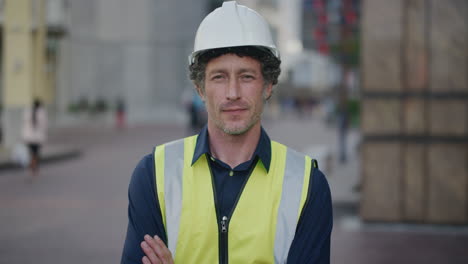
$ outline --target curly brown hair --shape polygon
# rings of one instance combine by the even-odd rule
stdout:
[[[229,53],[242,57],[246,56],[255,59],[260,62],[262,74],[266,84],[276,85],[278,82],[278,78],[281,72],[280,66],[281,60],[272,54],[268,49],[255,46],[242,46],[238,47],[232,47],[213,49],[203,52],[197,56],[194,62],[189,66],[190,74],[190,78],[197,87],[204,89],[205,72],[207,64],[210,60]]]

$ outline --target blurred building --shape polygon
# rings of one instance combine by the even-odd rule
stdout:
[[[53,125],[63,125],[76,124],[91,118],[97,122],[109,122],[118,102],[124,102],[128,123],[155,122],[181,122],[185,119],[184,109],[181,105],[181,93],[192,85],[188,78],[188,56],[193,48],[193,41],[197,27],[209,10],[209,1],[152,0],[119,1],[111,0],[2,0],[0,4],[0,23],[2,31],[2,77],[0,98],[4,109],[1,114],[3,137],[8,146],[17,141],[22,109],[31,102],[33,97],[40,97],[45,101],[50,111]]]
[[[362,164],[363,186],[361,213],[364,220],[448,224],[468,224],[468,26],[468,1],[464,0],[375,0],[363,2],[363,54],[362,73],[363,77],[362,94],[363,101],[362,128],[364,142],[362,148]]]
[[[62,49],[64,54],[60,82],[61,92],[58,96],[58,110],[63,120],[70,119],[66,109],[79,109],[84,105],[95,105],[99,102],[112,110],[119,98],[124,102],[129,123],[154,122],[181,122],[185,118],[181,104],[181,95],[184,90],[192,86],[188,78],[188,56],[192,50],[196,29],[208,10],[208,1],[155,0],[117,1],[113,0],[69,0],[70,4],[70,34],[63,42]]]
[[[301,97],[305,96],[319,98],[330,93],[344,82],[345,75],[352,75],[357,78],[357,61],[353,61],[350,73],[344,72],[341,66],[346,58],[342,55],[353,53],[357,57],[357,52],[353,51],[346,53],[341,51],[342,43],[350,36],[354,39],[358,39],[359,27],[358,21],[360,1],[356,0],[258,0],[254,1],[239,1],[259,11],[269,22],[281,53],[282,65],[282,73],[277,93],[281,97]],[[347,28],[351,33],[345,37],[343,33]],[[357,88],[353,94],[357,96]],[[357,45],[357,41],[352,43]]]
[[[42,96],[50,110],[52,123],[59,125],[75,124],[91,118],[97,122],[108,122],[113,120],[112,113],[119,101],[124,103],[128,123],[155,122],[182,122],[186,117],[181,102],[181,93],[193,86],[188,78],[187,56],[191,52],[197,27],[206,14],[223,3],[219,0],[184,1],[180,0],[137,0],[133,1],[99,0],[3,0],[1,14],[8,13],[12,15],[2,15],[2,29],[11,26],[10,30],[2,30],[3,43],[21,43],[25,45],[4,45],[3,51],[1,99],[3,103],[2,120],[5,137],[12,135],[11,143],[17,134],[19,109],[28,104],[34,96]],[[318,97],[341,82],[343,76],[341,66],[333,56],[321,47],[333,45],[335,37],[330,37],[320,40],[315,32],[324,28],[331,33],[337,19],[323,19],[323,17],[342,17],[340,3],[351,0],[243,0],[239,2],[257,10],[269,21],[283,59],[281,81],[277,95],[284,96],[311,94]],[[310,41],[309,36],[314,37],[314,43]]]
[[[56,82],[57,76],[57,64],[59,63],[58,48],[61,39],[65,36],[67,31],[65,18],[66,8],[66,2],[62,0],[2,0],[0,4],[1,50],[0,55],[2,59],[1,68],[0,96],[1,106],[1,131],[3,144],[11,147],[19,138],[23,108],[30,105],[33,98],[37,97],[43,100],[46,104],[51,105],[56,99],[55,95],[57,88]]]

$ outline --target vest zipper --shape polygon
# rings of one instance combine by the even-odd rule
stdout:
[[[221,216],[219,211],[219,207],[216,193],[214,176],[211,169],[211,165],[209,164],[208,165],[211,174],[213,194],[214,196],[215,209],[218,221],[219,247],[219,264],[228,264],[228,238],[229,222],[232,215],[235,209],[246,184],[248,181],[253,171],[257,165],[258,157],[256,157],[250,170],[247,177],[242,185],[238,195],[234,204],[228,216]],[[207,155],[207,162],[209,163],[209,158]]]
[[[223,216],[221,222],[221,229],[222,233],[226,233],[227,231],[227,220],[228,220],[227,216]]]
[[[221,221],[220,224],[221,228],[220,237],[220,248],[219,252],[220,256],[220,263],[228,263],[228,220],[229,220],[227,216],[223,216]],[[220,250],[223,249],[225,250]]]

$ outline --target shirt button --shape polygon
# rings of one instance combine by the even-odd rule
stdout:
[[[231,170],[229,173],[229,176],[233,176],[234,174],[233,170],[232,172]]]

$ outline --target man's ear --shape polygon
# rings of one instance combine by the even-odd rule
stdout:
[[[266,101],[271,97],[272,93],[273,86],[270,82],[269,84],[265,85],[264,91],[263,96],[264,94],[264,100]]]
[[[203,101],[205,101],[205,95],[202,88],[198,86],[196,86],[196,89],[198,94],[202,100]]]

